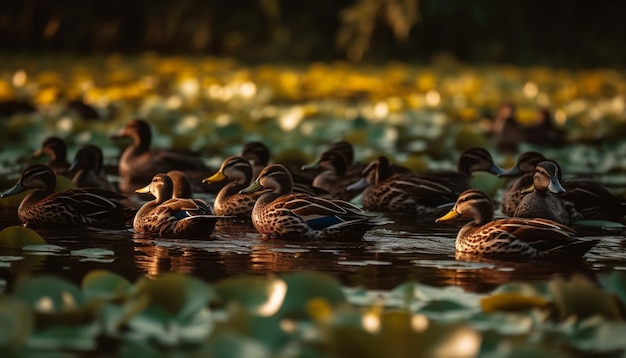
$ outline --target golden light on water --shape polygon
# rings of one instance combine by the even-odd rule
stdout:
[[[428,327],[429,326],[429,322],[428,318],[424,315],[420,314],[415,314],[411,319],[411,326],[414,331],[419,332],[425,331]]]
[[[475,357],[479,351],[481,343],[481,335],[472,329],[466,328],[459,328],[451,338],[446,341],[446,343],[437,348],[432,356],[439,357]]]
[[[15,87],[21,87],[25,85],[27,81],[27,75],[25,71],[21,69],[17,71],[16,71],[13,76],[12,78],[12,82]]]
[[[556,110],[554,115],[554,119],[560,126],[564,125],[567,119],[567,115],[565,111],[561,109],[557,109],[559,110]]]
[[[287,290],[287,286],[286,282],[280,279],[274,279],[269,288],[270,292],[268,300],[262,305],[257,308],[257,313],[262,316],[272,316],[279,310],[283,303]]]
[[[361,321],[363,327],[367,332],[372,333],[377,333],[380,329],[381,324],[379,315],[375,312],[371,311],[366,313],[362,316]]]
[[[538,86],[535,82],[529,81],[527,82],[526,82],[523,88],[523,92],[526,97],[529,98],[535,98],[539,93],[539,88]]]
[[[426,102],[428,106],[434,107],[439,105],[441,101],[441,96],[439,92],[435,90],[429,90],[426,95]]]
[[[283,115],[279,119],[279,123],[281,128],[285,131],[290,131],[296,128],[304,116],[304,109],[300,106],[295,106],[290,109]]]
[[[252,82],[245,82],[241,84],[240,89],[240,94],[244,97],[248,98],[253,97],[255,96],[257,92],[257,88],[255,84]]]

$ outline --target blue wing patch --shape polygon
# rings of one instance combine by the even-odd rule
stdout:
[[[307,220],[307,223],[312,229],[317,230],[322,230],[328,227],[345,221],[346,220],[344,220],[337,216],[322,216],[324,217],[314,218],[316,219]]]
[[[177,220],[181,220],[188,217],[192,216],[189,212],[185,210],[186,211],[178,211],[174,213],[174,217],[175,216]]]

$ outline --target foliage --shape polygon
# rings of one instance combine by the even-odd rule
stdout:
[[[170,353],[221,356],[295,357],[304,355],[314,357],[341,356],[375,357],[379,356],[398,357],[411,356],[417,351],[428,357],[514,357],[522,350],[537,356],[563,356],[575,351],[584,354],[614,354],[626,351],[626,345],[621,337],[626,331],[623,295],[611,293],[625,290],[626,275],[617,272],[602,278],[603,286],[597,286],[581,276],[575,276],[569,281],[554,279],[546,283],[532,284],[507,283],[487,294],[468,294],[457,287],[433,287],[414,282],[407,282],[388,292],[341,288],[333,278],[322,273],[302,272],[269,277],[243,276],[207,284],[185,274],[167,273],[152,279],[142,278],[131,284],[111,271],[100,270],[87,273],[80,287],[63,279],[44,275],[21,279],[13,291],[0,297],[0,338],[0,350],[27,355],[45,351],[76,351],[105,353],[109,355]],[[597,304],[598,300],[606,302],[613,308]]]

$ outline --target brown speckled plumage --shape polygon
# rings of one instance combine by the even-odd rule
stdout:
[[[250,162],[245,158],[241,156],[231,156],[224,160],[218,172],[209,178],[204,179],[203,182],[208,183],[212,183],[230,179],[231,182],[222,188],[215,198],[214,207],[216,214],[221,215],[233,215],[243,219],[250,219],[253,208],[257,198],[262,194],[260,193],[240,194],[239,191],[247,187],[253,181],[253,168]]]
[[[156,199],[144,204],[136,214],[133,223],[134,230],[139,233],[146,233],[171,236],[197,237],[204,238],[210,236],[214,229],[216,222],[221,216],[205,214],[202,208],[195,199],[172,198],[172,194],[174,189],[172,180],[167,174],[156,174],[149,185],[136,191],[144,193],[149,191]]]
[[[581,240],[571,237],[575,232],[568,227],[550,220],[535,218],[509,218],[493,220],[494,208],[492,200],[483,192],[475,189],[471,189],[462,193],[458,198],[455,205],[451,211],[435,221],[441,222],[463,217],[473,219],[460,229],[457,235],[455,246],[457,253],[487,256],[496,256],[512,258],[526,258],[555,256],[566,258],[582,257],[587,251],[597,244],[599,240]]]
[[[305,240],[321,240],[344,241],[360,240],[367,231],[373,227],[384,223],[371,216],[366,215],[362,210],[346,201],[322,198],[304,194],[292,194],[293,180],[289,172],[283,165],[275,164],[266,167],[252,184],[241,192],[247,193],[259,191],[263,193],[257,200],[252,213],[252,222],[256,229],[266,238],[300,241]]]
[[[35,165],[25,169],[16,185],[4,193],[2,197],[17,194],[28,189],[36,189],[23,199],[18,208],[18,217],[25,226],[34,227],[66,227],[70,226],[81,227],[91,226],[98,227],[123,227],[132,217],[134,211],[130,206],[131,201],[125,196],[115,192],[95,188],[73,189],[55,193],[56,177],[50,168],[44,165]]]

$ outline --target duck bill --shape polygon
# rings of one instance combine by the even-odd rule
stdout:
[[[301,168],[301,170],[314,169],[319,169],[320,167],[319,163],[320,162],[316,161],[315,162],[303,165]]]
[[[566,191],[560,183],[557,177],[554,177],[550,179],[550,182],[548,186],[548,190],[553,193],[562,193],[566,192]]]
[[[68,172],[72,173],[78,170],[81,164],[79,160],[74,160],[71,164],[69,168],[68,167]]]
[[[223,181],[224,180],[228,178],[220,171],[218,171],[218,172],[211,176],[202,180],[202,183],[206,183],[209,184]]]
[[[261,185],[256,181],[249,186],[239,191],[240,194],[245,194],[254,192],[263,188],[263,186]]]
[[[15,185],[0,195],[1,198],[3,198],[18,194],[26,190],[28,190],[19,182],[18,181]]]
[[[535,190],[534,185],[532,185],[526,188],[521,190],[520,192],[523,194],[527,194],[533,192]]]
[[[135,190],[135,193],[144,194],[150,193],[150,184],[146,185],[146,186]]]
[[[460,216],[460,215],[456,210],[456,206],[454,206],[448,213],[441,217],[435,220],[436,223],[448,221],[452,220]]]
[[[503,170],[498,174],[496,175],[499,177],[513,177],[521,175],[523,173],[519,168],[518,166],[514,166],[514,167],[510,169],[505,171]]]
[[[351,191],[354,190],[360,190],[367,187],[369,184],[365,179],[364,177],[357,182],[352,184],[347,187],[347,190]]]
[[[500,175],[505,172],[505,171],[494,163],[488,170],[487,172],[498,176],[502,176]]]
[[[34,158],[38,158],[44,156],[45,154],[43,150],[40,149],[36,151],[32,154],[33,159]]]

